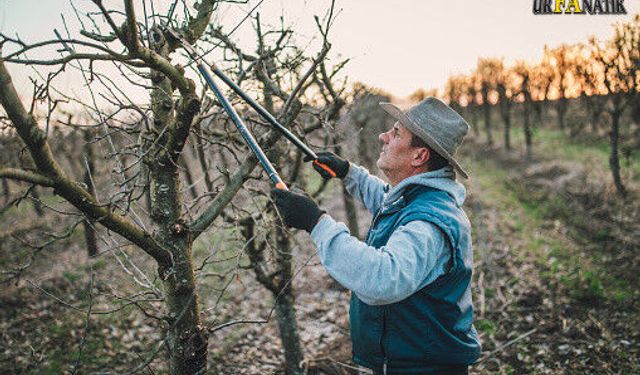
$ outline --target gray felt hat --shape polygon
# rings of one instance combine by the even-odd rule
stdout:
[[[454,110],[446,104],[438,99],[433,97],[429,97],[408,110],[404,112],[394,105],[390,103],[380,103],[381,107],[388,113],[399,121],[407,129],[421,139],[436,152],[449,161],[452,165],[464,178],[468,178],[468,174],[462,168],[454,157],[458,148],[461,144],[470,127],[466,121]]]

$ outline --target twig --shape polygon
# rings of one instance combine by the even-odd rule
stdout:
[[[495,349],[491,352],[477,361],[476,363],[480,363],[490,358],[495,354],[505,349],[511,345],[531,335],[532,334],[537,331],[537,327],[515,338]]]

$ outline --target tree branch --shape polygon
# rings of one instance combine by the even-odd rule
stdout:
[[[48,187],[54,187],[54,181],[47,177],[37,173],[30,171],[14,168],[0,168],[0,178],[7,178],[17,180]]]
[[[187,40],[191,43],[195,43],[202,36],[206,29],[209,24],[210,19],[213,13],[213,9],[216,2],[216,0],[204,0],[199,4],[198,11],[196,17],[190,20],[188,26],[188,31],[186,36]]]

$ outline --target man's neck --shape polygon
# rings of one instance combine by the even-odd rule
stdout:
[[[403,173],[398,173],[397,175],[393,175],[387,174],[387,171],[383,171],[383,172],[389,181],[390,185],[393,187],[397,185],[405,179],[411,177],[415,175],[421,174],[430,171],[425,167],[421,167],[423,168],[415,168],[410,171]]]

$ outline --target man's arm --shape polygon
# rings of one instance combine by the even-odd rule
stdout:
[[[349,170],[343,181],[348,192],[355,198],[361,201],[370,213],[375,214],[381,206],[384,199],[384,194],[389,190],[389,185],[387,184],[379,178],[371,174],[364,168],[351,163],[350,164]]]
[[[386,246],[375,248],[350,235],[345,225],[334,220],[328,215],[322,215],[310,235],[317,247],[320,259],[330,275],[341,284],[355,293],[364,302],[370,305],[382,305],[401,301],[435,280],[439,276],[446,272],[446,268],[451,258],[451,248],[443,233],[433,224],[425,221],[413,221],[397,229],[391,236]]]

